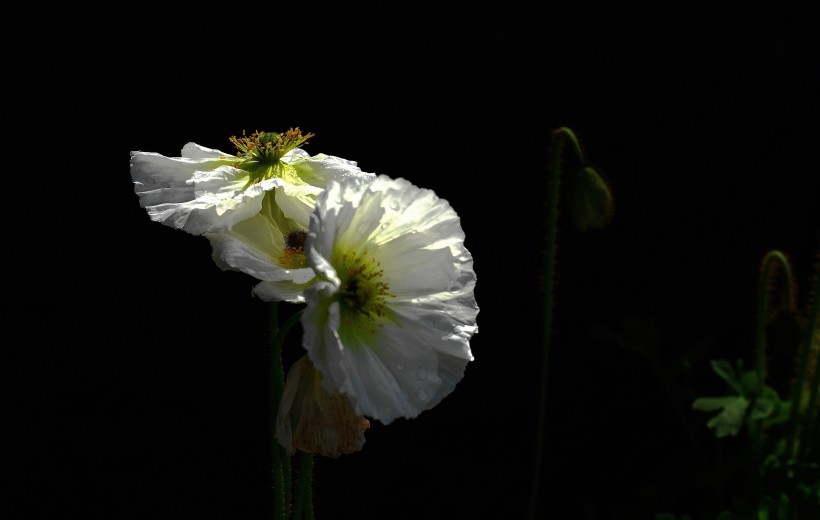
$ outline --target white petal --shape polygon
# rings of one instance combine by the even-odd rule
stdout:
[[[252,289],[252,294],[263,301],[283,301],[291,303],[305,303],[304,291],[313,284],[314,277],[307,282],[302,284],[298,284],[290,280],[274,281],[266,281],[260,282]]]
[[[429,190],[420,189],[405,180],[380,176],[372,181],[349,180],[331,183],[320,197],[312,215],[306,250],[309,262],[323,280],[305,292],[307,306],[303,314],[304,345],[316,367],[324,373],[326,389],[337,388],[349,396],[359,414],[374,418],[386,424],[399,417],[411,418],[434,406],[453,390],[464,374],[465,367],[473,358],[469,343],[477,330],[476,319],[479,310],[474,297],[475,277],[472,257],[463,245],[464,235],[457,215],[448,204]],[[355,256],[366,254],[377,262],[383,273],[379,281],[388,283],[390,296],[386,301],[388,319],[381,322],[375,334],[342,323],[338,298],[340,278],[331,259],[342,253]]]
[[[375,179],[375,174],[362,171],[354,161],[350,161],[339,157],[320,154],[311,157],[304,150],[296,149],[289,152],[282,160],[291,164],[300,182],[286,182],[283,186],[283,190],[277,190],[276,197],[277,203],[287,217],[307,226],[309,221],[309,216],[315,206],[317,197],[325,188],[329,182],[335,179],[352,178],[358,178],[364,180],[371,180]]]
[[[225,157],[235,157],[234,155],[223,152],[219,150],[205,147],[192,142],[190,142],[183,146],[181,154],[183,158],[199,159]]]
[[[293,150],[301,152],[298,156],[294,153],[286,155],[296,169],[301,180],[306,183],[323,189],[331,180],[353,177],[371,180],[375,179],[375,174],[362,171],[355,162],[338,157],[321,153],[311,157],[302,149]]]
[[[288,454],[292,455],[295,450],[293,444],[293,434],[294,426],[292,422],[291,417],[298,414],[301,403],[298,403],[297,397],[305,372],[310,366],[301,360],[293,364],[288,371],[278,409],[275,430],[275,436],[278,441],[285,449]],[[297,410],[293,410],[296,406]]]
[[[310,214],[314,209],[318,195],[323,191],[321,188],[309,185],[294,185],[284,184],[281,189],[276,190],[275,194],[276,202],[285,216],[299,223],[307,228],[309,224]]]
[[[236,224],[230,231],[219,233],[210,233],[205,235],[211,243],[213,260],[222,270],[237,270],[248,274],[266,283],[258,284],[254,289],[254,294],[266,301],[277,301],[281,300],[298,302],[305,301],[300,293],[315,279],[315,272],[309,267],[293,269],[284,268],[278,263],[284,249],[284,238],[279,228],[269,219],[259,214]]]
[[[182,152],[189,157],[169,158],[156,153],[132,152],[130,167],[131,174],[141,207],[145,208],[152,220],[198,235],[228,229],[235,223],[259,211],[261,204],[257,199],[262,195],[260,191],[244,190],[248,173],[228,165],[236,159],[221,152],[189,143]]]

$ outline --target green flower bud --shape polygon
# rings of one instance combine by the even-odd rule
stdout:
[[[569,209],[571,217],[578,228],[582,231],[602,228],[608,224],[613,214],[613,196],[607,183],[597,171],[590,167],[583,167],[574,178],[571,192],[569,198]]]

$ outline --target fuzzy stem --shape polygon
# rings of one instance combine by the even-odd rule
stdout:
[[[270,427],[269,436],[271,453],[273,465],[274,516],[275,520],[285,520],[287,509],[287,488],[285,478],[286,472],[284,468],[285,460],[289,458],[275,438],[276,422],[279,402],[284,386],[284,371],[283,367],[279,325],[278,320],[278,302],[271,302],[268,306],[269,311],[268,320],[268,330],[271,348],[270,359],[269,423]]]
[[[767,342],[766,338],[769,312],[770,308],[769,300],[772,285],[776,278],[778,268],[782,268],[786,280],[785,287],[787,301],[791,307],[793,300],[793,275],[789,261],[781,251],[773,250],[765,254],[761,264],[761,270],[758,291],[758,301],[756,331],[756,348],[755,363],[756,375],[754,400],[759,399],[763,394],[764,382],[766,375],[766,352]],[[749,422],[749,430],[757,456],[762,442],[762,426]]]
[[[531,519],[535,519],[540,485],[540,474],[544,448],[546,404],[547,400],[549,354],[553,320],[553,306],[554,276],[556,257],[558,209],[560,178],[560,170],[564,145],[569,144],[579,160],[583,164],[583,155],[579,144],[574,134],[569,128],[561,127],[553,132],[553,140],[551,149],[552,159],[550,166],[548,184],[548,207],[546,235],[546,264],[544,290],[544,322],[540,378],[537,433],[536,438],[536,449],[529,515]]]
[[[313,457],[313,453],[302,453],[297,490],[295,500],[293,520],[310,520],[313,518],[313,511],[310,505],[312,498],[311,487],[312,477]]]
[[[273,417],[274,431],[274,441],[278,448],[283,461],[283,484],[285,495],[285,510],[289,511],[292,501],[291,493],[292,485],[292,477],[291,458],[284,449],[275,439],[275,428],[276,416]],[[280,367],[281,365],[281,355],[286,337],[290,331],[300,320],[303,310],[300,309],[289,317],[279,328],[274,347],[276,351],[280,353]],[[278,401],[283,393],[284,383],[284,370],[282,366],[282,380],[279,384],[278,396],[275,402],[278,414]]]
[[[816,411],[818,395],[820,391],[820,352],[814,352],[815,365],[810,387],[810,396],[803,423],[802,441],[799,447],[800,455],[804,457],[810,454],[813,441],[815,437],[814,433],[815,423],[817,415]],[[820,351],[820,345],[817,344],[816,329],[820,320],[820,273],[818,273],[812,293],[812,301],[810,305],[803,354],[801,358],[801,375],[804,375],[808,367],[808,354],[813,350]],[[798,391],[802,394],[802,388],[798,387]]]
[[[286,520],[290,504],[291,474],[291,458],[277,441],[275,435],[279,401],[283,392],[285,375],[282,358],[282,351],[285,339],[289,331],[299,320],[303,311],[299,311],[290,316],[280,328],[278,321],[278,302],[271,302],[269,306],[269,316],[268,327],[271,344],[271,350],[270,371],[271,375],[269,400],[270,406],[270,435],[274,482],[274,510],[276,519]]]
[[[791,301],[791,269],[785,256],[779,251],[769,251],[761,262],[760,283],[758,287],[757,308],[757,328],[755,336],[756,345],[755,360],[757,373],[756,390],[756,395],[760,396],[763,392],[763,381],[766,376],[766,328],[768,324],[769,306],[769,295],[771,291],[772,275],[775,271],[775,261],[786,271],[789,281],[787,288],[789,301]]]
[[[756,339],[756,370],[757,374],[756,389],[756,396],[760,396],[764,387],[766,344],[766,333],[769,310],[769,296],[775,272],[775,261],[782,268],[787,281],[785,285],[786,297],[791,307],[793,300],[793,276],[790,264],[782,252],[774,250],[766,254],[761,264],[761,279],[759,285]]]

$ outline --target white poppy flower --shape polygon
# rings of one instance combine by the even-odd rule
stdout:
[[[221,269],[241,271],[261,281],[253,288],[253,294],[265,301],[285,301],[302,304],[304,300],[303,291],[316,280],[315,273],[308,264],[304,252],[304,246],[307,235],[307,225],[285,217],[281,208],[275,203],[273,192],[269,192],[262,198],[261,209],[256,215],[235,224],[230,230],[219,233],[206,233],[205,237],[211,242],[213,260]]]
[[[331,182],[320,196],[311,219],[305,250],[307,261],[320,278],[304,292],[307,304],[302,317],[303,343],[313,364],[324,374],[323,383],[328,392],[337,390],[349,397],[357,414],[388,423],[399,417],[411,418],[434,406],[455,389],[472,357],[469,341],[477,331],[476,317],[479,311],[474,294],[476,279],[472,257],[464,245],[464,235],[458,214],[432,191],[419,188],[403,179],[394,179],[381,175],[371,182],[349,179]]]
[[[321,383],[322,375],[312,364],[307,356],[303,356],[288,371],[285,385],[276,420],[275,437],[291,456],[296,449],[308,453],[312,453],[334,458],[361,450],[365,442],[364,433],[370,426],[369,421],[355,413],[348,399],[337,391],[328,393]]]
[[[374,176],[362,172],[355,162],[323,154],[312,156],[300,148],[312,134],[303,135],[298,128],[283,133],[267,132],[255,132],[249,137],[230,137],[238,151],[236,155],[190,143],[183,147],[181,157],[167,157],[153,152],[131,151],[130,173],[141,205],[145,208],[152,220],[198,235],[229,230],[237,223],[260,212],[264,195],[278,187],[275,194],[276,202],[288,218],[306,222],[315,202],[316,196],[331,179],[349,176]]]

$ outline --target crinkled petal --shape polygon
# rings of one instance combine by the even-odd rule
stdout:
[[[373,181],[375,174],[362,171],[355,162],[338,157],[326,155],[321,153],[311,157],[303,149],[294,149],[283,159],[291,165],[298,181],[286,176],[286,183],[281,190],[277,190],[276,201],[286,216],[307,226],[309,221],[309,216],[315,206],[317,197],[332,180],[348,178],[355,178]]]
[[[235,156],[217,149],[210,148],[191,142],[184,145],[181,151],[182,158],[197,159],[221,158],[230,157],[235,160]]]
[[[292,455],[296,449],[309,453],[314,453],[334,458],[361,450],[365,442],[364,432],[369,428],[369,422],[355,413],[348,399],[337,391],[327,393],[321,384],[322,375],[314,367],[307,356],[303,356],[288,371],[285,385],[277,416],[275,434],[280,444]]]
[[[374,174],[361,171],[355,162],[323,154],[312,157],[301,149],[290,150],[282,159],[282,175],[249,185],[249,173],[235,166],[237,157],[215,149],[208,148],[188,142],[183,148],[181,157],[166,157],[156,153],[131,152],[131,174],[141,207],[145,208],[152,220],[197,235],[222,232],[230,229],[237,223],[259,212],[264,193],[278,187],[276,198],[286,216],[299,222],[306,227],[317,196],[328,182],[336,178],[355,177],[373,179]]]
[[[315,206],[318,195],[323,191],[322,188],[310,185],[283,185],[281,189],[276,190],[275,195],[277,205],[280,207],[284,215],[306,227],[309,225],[310,215]]]
[[[131,153],[130,170],[136,193],[139,197],[141,207],[145,208],[152,220],[198,235],[228,229],[237,221],[259,211],[259,204],[256,200],[261,196],[261,190],[245,193],[244,188],[247,182],[247,172],[233,167],[236,157],[214,149],[206,148],[189,142],[183,149],[183,157],[166,157],[156,153],[135,151]]]
[[[306,249],[308,260],[322,280],[305,292],[307,306],[303,315],[304,345],[317,368],[323,372],[326,389],[337,388],[351,399],[358,413],[388,423],[399,417],[411,418],[436,405],[454,389],[463,376],[466,365],[473,359],[469,343],[477,328],[478,307],[474,298],[475,276],[472,257],[463,245],[464,237],[459,218],[446,201],[439,198],[431,191],[418,188],[405,180],[380,176],[371,182],[349,180],[331,183],[320,197],[312,217]],[[341,315],[339,299],[344,289],[339,265],[334,265],[342,255],[371,257],[381,270],[381,280],[389,286],[385,317],[371,333],[350,325]]]
[[[304,302],[301,292],[313,282],[315,274],[312,268],[285,268],[279,262],[284,250],[285,241],[281,230],[268,218],[261,213],[236,224],[231,230],[221,233],[210,233],[205,235],[211,243],[213,260],[222,270],[232,270],[244,272],[263,282],[255,287],[253,293],[265,301]]]
[[[362,171],[356,162],[341,158],[320,153],[311,157],[304,149],[295,149],[287,155],[285,160],[294,166],[301,181],[312,186],[323,188],[332,180],[353,177],[371,180],[375,178],[375,174]]]

